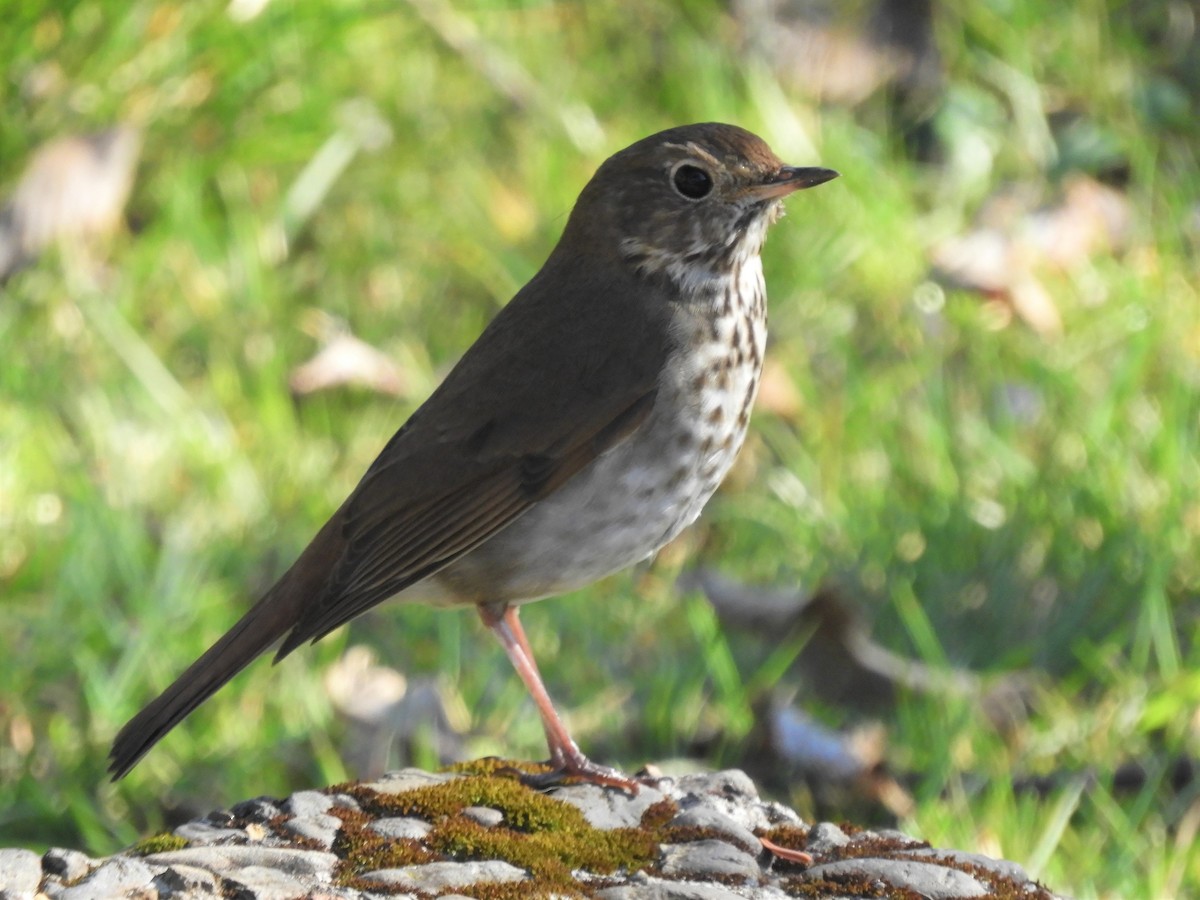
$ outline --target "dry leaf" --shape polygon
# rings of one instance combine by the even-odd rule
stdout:
[[[1059,311],[1043,279],[1046,274],[1074,272],[1096,257],[1125,250],[1132,227],[1132,209],[1125,194],[1085,176],[1077,176],[1067,181],[1059,201],[1035,208],[1031,191],[1017,188],[998,192],[985,204],[972,231],[941,243],[931,251],[934,275],[943,285],[973,291],[1004,305],[1038,333],[1051,338],[1061,334],[1063,325]],[[1003,317],[995,321],[1000,325],[1006,324]]]
[[[83,243],[112,233],[118,228],[132,185],[140,148],[140,133],[130,126],[120,125],[91,135],[58,138],[43,145],[35,152],[8,201],[0,210],[0,281],[33,261],[44,249],[60,241]]]
[[[886,85],[896,85],[927,98],[941,92],[942,63],[933,32],[933,8],[929,0],[877,0],[868,14],[859,6],[843,8],[778,0],[734,0],[731,12],[741,31],[747,54],[767,59],[778,76],[792,88],[825,103],[847,106],[859,105]]]
[[[795,775],[830,786],[841,784],[882,805],[895,815],[903,817],[911,814],[914,806],[911,796],[886,770],[884,763],[886,751],[886,731],[879,724],[870,724],[848,732],[838,732],[823,725],[791,706],[777,706],[768,712],[768,733],[772,751]]]
[[[399,366],[386,354],[349,333],[342,331],[325,338],[325,344],[314,357],[294,369],[289,378],[289,387],[294,395],[303,396],[324,390],[346,386],[354,386],[393,396],[403,395],[407,389],[407,382]]]
[[[871,639],[868,625],[856,607],[838,590],[824,589],[811,594],[799,588],[749,586],[710,570],[698,569],[683,574],[678,581],[681,590],[701,589],[725,625],[755,633],[775,646],[789,634],[809,636],[793,667],[804,676],[812,691],[827,702],[876,713],[892,708],[900,692],[974,698],[986,716],[995,713],[1003,720],[993,722],[998,728],[1014,728],[1014,719],[1028,710],[1032,689],[1025,677],[1016,674],[999,680],[993,685],[984,685],[976,674],[962,669],[941,669],[892,652]],[[988,698],[1001,695],[1000,684],[1005,685],[1006,703],[994,709]]]
[[[390,768],[392,754],[408,755],[405,750],[419,742],[432,748],[439,761],[446,764],[462,757],[462,730],[457,727],[438,686],[432,679],[406,679],[404,675],[388,667],[377,665],[372,650],[357,645],[348,649],[340,661],[329,669],[324,678],[325,689],[334,708],[350,722],[342,754],[349,769],[362,779],[377,778]]]

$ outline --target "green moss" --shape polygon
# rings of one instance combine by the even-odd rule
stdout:
[[[170,832],[165,832],[144,839],[131,847],[126,853],[136,856],[146,856],[158,853],[182,849],[189,847],[189,841]]]
[[[382,793],[361,785],[342,785],[337,789],[354,797],[363,811],[334,810],[344,824],[333,849],[343,860],[338,873],[339,884],[379,892],[380,885],[362,880],[361,875],[375,869],[446,859],[504,860],[529,872],[532,880],[513,885],[480,885],[460,892],[475,896],[505,900],[509,896],[585,896],[595,885],[582,888],[571,873],[581,869],[600,876],[649,868],[656,862],[659,842],[682,839],[666,826],[678,809],[672,801],[657,802],[646,811],[639,827],[607,830],[595,829],[575,806],[540,793],[510,777],[477,774],[394,794]],[[434,824],[424,842],[388,841],[366,827],[377,817],[415,816]],[[471,806],[487,806],[503,813],[502,824],[487,828],[462,813]],[[488,759],[482,769],[502,772]]]
[[[415,840],[387,838],[369,827],[374,818],[360,811],[334,807],[330,813],[341,819],[342,823],[331,849],[343,861],[339,864],[348,875],[356,875],[366,871],[432,862],[444,858]]]
[[[466,776],[443,784],[431,785],[395,794],[380,793],[361,785],[348,787],[346,791],[357,800],[364,811],[383,816],[417,816],[432,821],[456,814],[471,806],[485,806],[499,809],[504,815],[504,824],[512,828],[527,830],[578,830],[586,825],[586,820],[577,808],[534,791],[514,779],[496,776]]]

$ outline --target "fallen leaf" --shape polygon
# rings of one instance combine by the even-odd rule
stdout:
[[[118,228],[132,186],[141,144],[139,131],[130,126],[119,126],[89,135],[56,138],[38,148],[17,183],[10,198],[0,209],[0,281],[36,259],[39,254],[51,245],[64,242],[81,244],[109,235]]]
[[[348,649],[341,659],[328,670],[324,679],[325,689],[335,710],[349,722],[342,754],[348,768],[363,780],[378,777],[391,767],[393,754],[412,757],[407,751],[416,744],[431,748],[441,764],[456,761],[462,757],[462,734],[434,679],[410,679],[389,667],[378,665],[371,650],[361,645]]]
[[[930,253],[935,279],[949,287],[976,292],[1011,311],[1037,333],[1054,338],[1063,332],[1063,319],[1045,280],[1048,275],[1073,273],[1097,257],[1126,250],[1132,228],[1132,210],[1126,194],[1086,176],[1079,175],[1067,180],[1057,201],[1037,207],[1034,190],[1013,187],[997,193],[985,203],[972,230],[937,244]],[[1003,316],[993,319],[999,328],[1007,324]]]
[[[824,701],[874,713],[891,709],[902,692],[977,699],[986,715],[994,711],[986,699],[995,694],[1007,698],[996,710],[1006,727],[1012,727],[1014,717],[1027,714],[1032,688],[1022,675],[1012,675],[988,686],[974,673],[963,669],[934,667],[888,650],[873,639],[863,615],[842,592],[828,587],[811,593],[799,587],[749,586],[703,567],[683,573],[678,582],[680,590],[702,590],[724,625],[755,633],[775,645],[788,634],[809,635],[793,666]]]
[[[293,370],[289,378],[289,387],[295,396],[304,396],[325,390],[347,386],[354,386],[393,396],[403,395],[407,389],[407,381],[400,367],[386,354],[351,334],[331,317],[318,311],[315,317],[319,323],[307,330],[314,331],[323,345],[313,357]]]

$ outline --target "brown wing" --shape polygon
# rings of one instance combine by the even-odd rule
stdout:
[[[416,509],[404,507],[372,524],[354,517],[352,504],[343,535],[349,538],[345,553],[318,600],[307,606],[305,614],[288,635],[276,655],[280,658],[305,641],[314,641],[378,603],[433,574],[489,539],[539,500],[553,492],[615,442],[640,425],[653,406],[654,391],[642,395],[598,432],[580,435],[578,442],[555,456],[531,454],[488,471],[435,502]],[[387,485],[372,485],[376,489],[386,489]]]
[[[579,278],[572,303],[544,292],[546,269],[497,317],[442,385],[391,441],[346,502],[341,535],[346,549],[320,592],[303,604],[304,613],[279,648],[277,659],[307,640],[316,640],[376,604],[440,570],[493,536],[634,430],[651,411],[669,340],[666,302],[622,282],[588,290],[592,282]]]

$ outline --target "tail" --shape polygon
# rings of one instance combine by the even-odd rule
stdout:
[[[322,529],[289,570],[236,625],[189,667],[176,681],[125,725],[117,735],[109,755],[109,769],[114,781],[122,777],[162,738],[178,723],[291,629],[302,617],[307,604],[319,596],[344,549],[344,540],[341,535],[342,514],[340,510]]]

